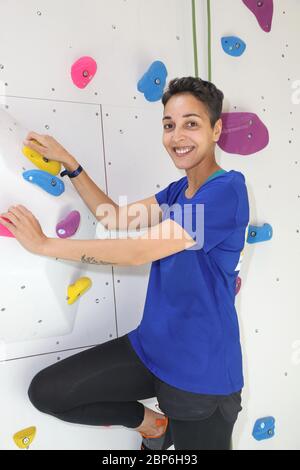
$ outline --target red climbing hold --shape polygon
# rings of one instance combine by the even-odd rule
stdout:
[[[5,227],[1,224],[1,219],[0,221],[0,236],[14,238],[16,237],[10,232],[10,230]],[[7,222],[11,222],[10,220],[4,217],[1,217]]]
[[[96,73],[97,69],[97,64],[93,58],[85,56],[77,60],[72,66],[71,73],[72,81],[78,88],[82,89],[86,87],[90,82],[93,78]]]

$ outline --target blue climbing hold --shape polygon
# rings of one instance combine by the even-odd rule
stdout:
[[[23,178],[27,181],[38,186],[50,194],[54,196],[60,196],[65,190],[65,186],[63,181],[47,172],[40,170],[28,170],[23,173]]]
[[[226,37],[223,37],[221,40],[222,46],[224,51],[229,55],[234,57],[238,57],[242,55],[245,51],[246,47],[246,43],[241,39],[235,36],[230,36]]]
[[[137,87],[139,92],[144,93],[145,99],[151,102],[159,101],[162,97],[168,73],[165,65],[160,61],[155,61],[148,70],[139,81]]]
[[[251,244],[270,240],[272,238],[273,234],[273,230],[271,225],[266,223],[261,227],[255,226],[253,225],[249,225],[248,233],[247,242]]]
[[[275,436],[275,419],[272,417],[266,417],[264,418],[258,419],[255,424],[253,429],[252,436],[258,441],[269,439]]]

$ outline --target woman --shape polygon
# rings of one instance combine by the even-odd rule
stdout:
[[[245,178],[240,172],[223,170],[215,161],[215,147],[222,131],[221,114],[224,94],[211,83],[191,76],[171,81],[162,98],[164,107],[163,128],[163,144],[177,168],[186,172],[186,176],[174,182],[150,198],[141,201],[148,212],[153,206],[160,220],[147,218],[139,226],[149,226],[150,241],[141,236],[131,244],[139,255],[131,265],[152,262],[146,299],[142,320],[136,329],[121,337],[76,354],[39,372],[33,379],[28,392],[32,404],[41,411],[68,422],[99,426],[108,425],[120,425],[137,430],[143,438],[142,449],[166,449],[174,443],[175,449],[212,450],[229,450],[234,426],[241,408],[241,391],[243,387],[242,357],[237,316],[234,304],[236,283],[249,217],[249,207]],[[91,210],[95,213],[96,207],[108,202],[120,210],[91,180],[76,160],[51,137],[30,133],[26,144],[46,157],[63,163],[74,185]],[[101,261],[94,258],[97,263],[119,264],[112,245],[106,245],[111,251],[101,253]],[[157,396],[160,409],[164,414],[152,411],[138,401]],[[110,220],[106,228],[125,228],[129,222],[129,216],[124,227]],[[42,253],[64,257],[57,247]],[[172,229],[167,238],[156,227]],[[175,238],[174,233],[177,228],[184,239]],[[11,211],[5,215],[17,224],[17,215],[13,220]],[[196,218],[196,233],[192,225]]]

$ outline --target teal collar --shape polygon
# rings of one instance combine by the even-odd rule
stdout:
[[[222,169],[221,169],[212,174],[195,193],[192,197],[194,197],[198,192],[203,185],[209,181],[219,176],[224,173],[226,173],[228,172]],[[192,198],[186,198],[185,192],[188,186],[188,181],[187,183],[183,189],[183,197],[188,200]],[[187,180],[187,177],[186,178]]]
[[[212,174],[205,182],[207,182],[211,180],[212,179],[213,179],[221,174],[226,173],[226,171],[222,169],[220,170],[219,170]]]

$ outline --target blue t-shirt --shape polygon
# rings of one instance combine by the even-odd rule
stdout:
[[[192,198],[186,198],[185,193],[188,186],[187,176],[173,182],[155,195],[157,200],[163,211],[163,220],[170,218],[181,224],[197,243],[194,247],[152,262],[143,315],[140,325],[128,334],[131,344],[144,365],[156,376],[168,384],[182,390],[202,394],[227,395],[241,390],[244,387],[239,327],[235,303],[236,280],[241,266],[242,253],[246,239],[246,232],[249,221],[249,204],[244,175],[234,170],[227,172],[223,170],[213,175],[199,188]],[[201,224],[203,230],[195,230],[194,219],[199,212]],[[178,207],[187,211],[188,216],[179,217]],[[188,219],[191,214],[193,223],[184,224],[184,219]],[[168,207],[173,205],[177,207],[174,213]]]

